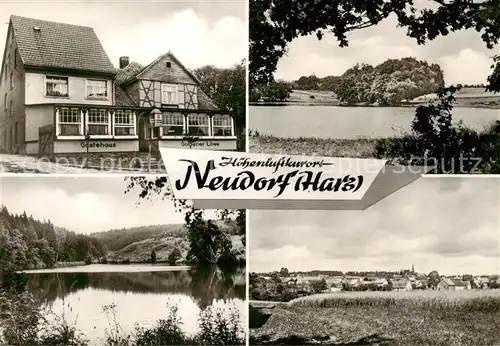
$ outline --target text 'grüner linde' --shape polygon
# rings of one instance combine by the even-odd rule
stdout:
[[[287,186],[293,186],[294,191],[347,192],[356,192],[363,185],[363,176],[359,174],[356,178],[349,175],[336,178],[322,178],[323,172],[316,172],[295,170],[290,172],[273,177],[257,177],[252,171],[242,171],[232,177],[214,176],[210,176],[211,172],[216,169],[214,160],[208,161],[203,174],[195,161],[183,159],[179,160],[190,164],[187,169],[184,181],[178,180],[174,183],[177,190],[182,190],[186,188],[194,172],[194,176],[198,189],[207,188],[212,191],[220,190],[225,191],[231,191],[252,189],[256,191],[266,190],[269,191],[277,187],[278,191],[274,197],[278,197],[286,190]]]

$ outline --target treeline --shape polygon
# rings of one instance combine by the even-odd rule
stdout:
[[[50,221],[43,221],[35,220],[32,216],[28,216],[25,212],[21,215],[11,214],[6,207],[2,206],[0,213],[0,271],[11,271],[35,268],[52,267],[58,262],[76,262],[104,256],[107,252],[100,242],[95,238],[71,232],[67,230],[55,227]]]
[[[267,101],[285,101],[293,90],[309,90],[330,91],[335,93],[340,101],[345,104],[366,104],[395,105],[407,100],[435,92],[444,86],[444,76],[440,66],[436,64],[430,64],[425,61],[421,61],[411,57],[398,59],[389,59],[378,65],[374,66],[367,64],[357,64],[346,71],[340,76],[328,76],[320,78],[314,75],[301,77],[297,80],[292,82],[276,81],[254,87],[250,92],[250,101],[255,102],[260,100]]]

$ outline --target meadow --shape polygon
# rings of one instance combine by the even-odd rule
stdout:
[[[262,327],[251,331],[252,344],[295,344],[368,345],[500,345],[500,335],[497,330],[500,323],[500,290],[451,291],[372,292],[353,292],[320,294],[296,299],[286,304],[278,304],[270,310],[272,315]]]

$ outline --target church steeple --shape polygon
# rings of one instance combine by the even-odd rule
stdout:
[[[412,273],[415,273],[414,264],[412,264]]]

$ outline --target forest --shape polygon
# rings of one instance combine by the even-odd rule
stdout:
[[[47,267],[52,267],[58,262],[82,262],[89,258],[99,258],[106,255],[106,250],[98,240],[92,237],[76,233],[57,227],[47,220],[42,221],[36,220],[25,213],[18,215],[10,213],[6,207],[2,206],[0,213],[0,272]]]

